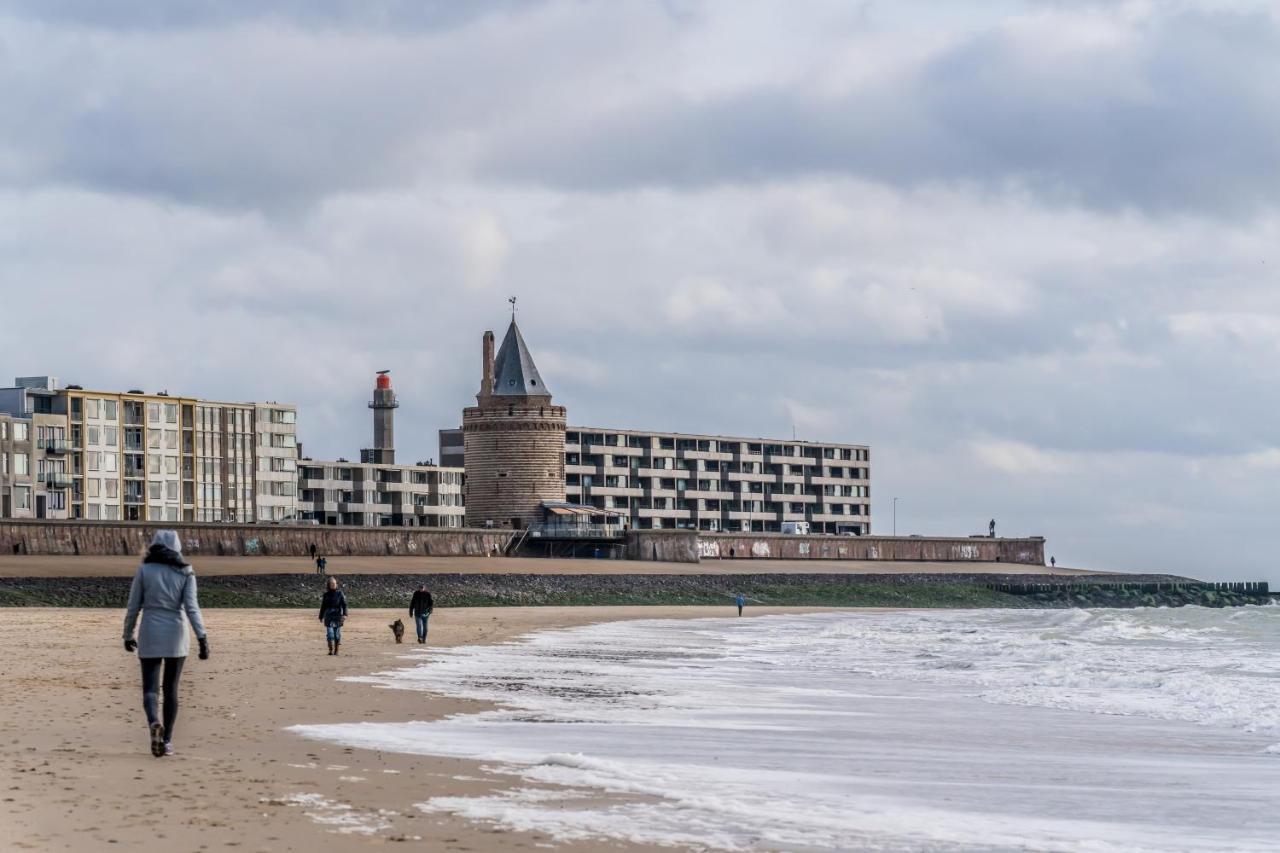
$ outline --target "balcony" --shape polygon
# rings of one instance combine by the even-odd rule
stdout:
[[[70,488],[74,482],[70,473],[49,471],[43,475],[43,481],[47,488],[56,489],[63,489]]]
[[[60,455],[68,453],[71,449],[69,442],[64,439],[46,439],[37,443],[42,446],[47,454],[56,455]]]

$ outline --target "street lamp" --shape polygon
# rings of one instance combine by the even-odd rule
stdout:
[[[896,510],[898,499],[898,497],[893,497],[893,534],[896,538]]]

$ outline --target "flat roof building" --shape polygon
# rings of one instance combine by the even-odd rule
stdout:
[[[296,516],[296,407],[277,403],[224,403],[160,393],[91,391],[72,384],[60,389],[54,377],[19,377],[13,388],[0,389],[0,408],[13,423],[29,418],[36,437],[27,461],[15,457],[22,451],[10,442],[7,464],[11,472],[21,465],[34,465],[42,488],[33,484],[32,505],[26,509],[24,484],[11,477],[8,485],[0,485],[11,496],[0,508],[9,517],[58,518],[168,522],[215,521],[255,522],[288,520]]]
[[[870,449],[867,445],[569,426],[564,446],[566,499],[575,504],[624,512],[631,527],[643,529],[693,529],[713,531],[783,532],[788,524],[806,524],[812,533],[864,535],[871,533]],[[456,448],[458,430],[440,430],[441,456],[447,447]]]

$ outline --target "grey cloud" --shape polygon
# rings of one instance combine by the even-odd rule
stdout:
[[[849,174],[905,186],[941,181],[969,182],[996,190],[1023,187],[1054,201],[1110,209],[1224,212],[1250,211],[1280,201],[1280,93],[1267,82],[1280,76],[1280,34],[1273,18],[1263,14],[1187,13],[1156,18],[1133,31],[1133,41],[1068,59],[1047,57],[1029,37],[1007,30],[983,31],[886,84],[867,84],[842,96],[823,97],[794,88],[751,91],[704,101],[666,99],[622,106],[603,116],[584,112],[577,122],[518,141],[498,140],[485,165],[496,176],[585,190],[613,190],[644,186],[690,187],[827,174]]]
[[[463,25],[489,14],[526,7],[536,0],[383,0],[183,0],[111,2],[96,0],[9,0],[2,9],[15,16],[62,25],[75,25],[112,30],[134,31],[167,30],[238,25],[250,22],[274,22],[293,26],[392,29],[445,29]]]

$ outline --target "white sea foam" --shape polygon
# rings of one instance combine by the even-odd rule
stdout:
[[[1130,611],[960,611],[615,623],[534,635],[514,643],[437,651],[419,666],[366,678],[381,685],[498,701],[504,709],[435,722],[298,727],[305,734],[359,747],[480,759],[524,780],[521,786],[489,796],[430,798],[420,808],[551,833],[562,839],[608,837],[684,846],[808,849],[1270,850],[1280,829],[1270,799],[1280,787],[1280,763],[1269,752],[1280,732],[1280,612],[1274,608],[1186,609]]]

